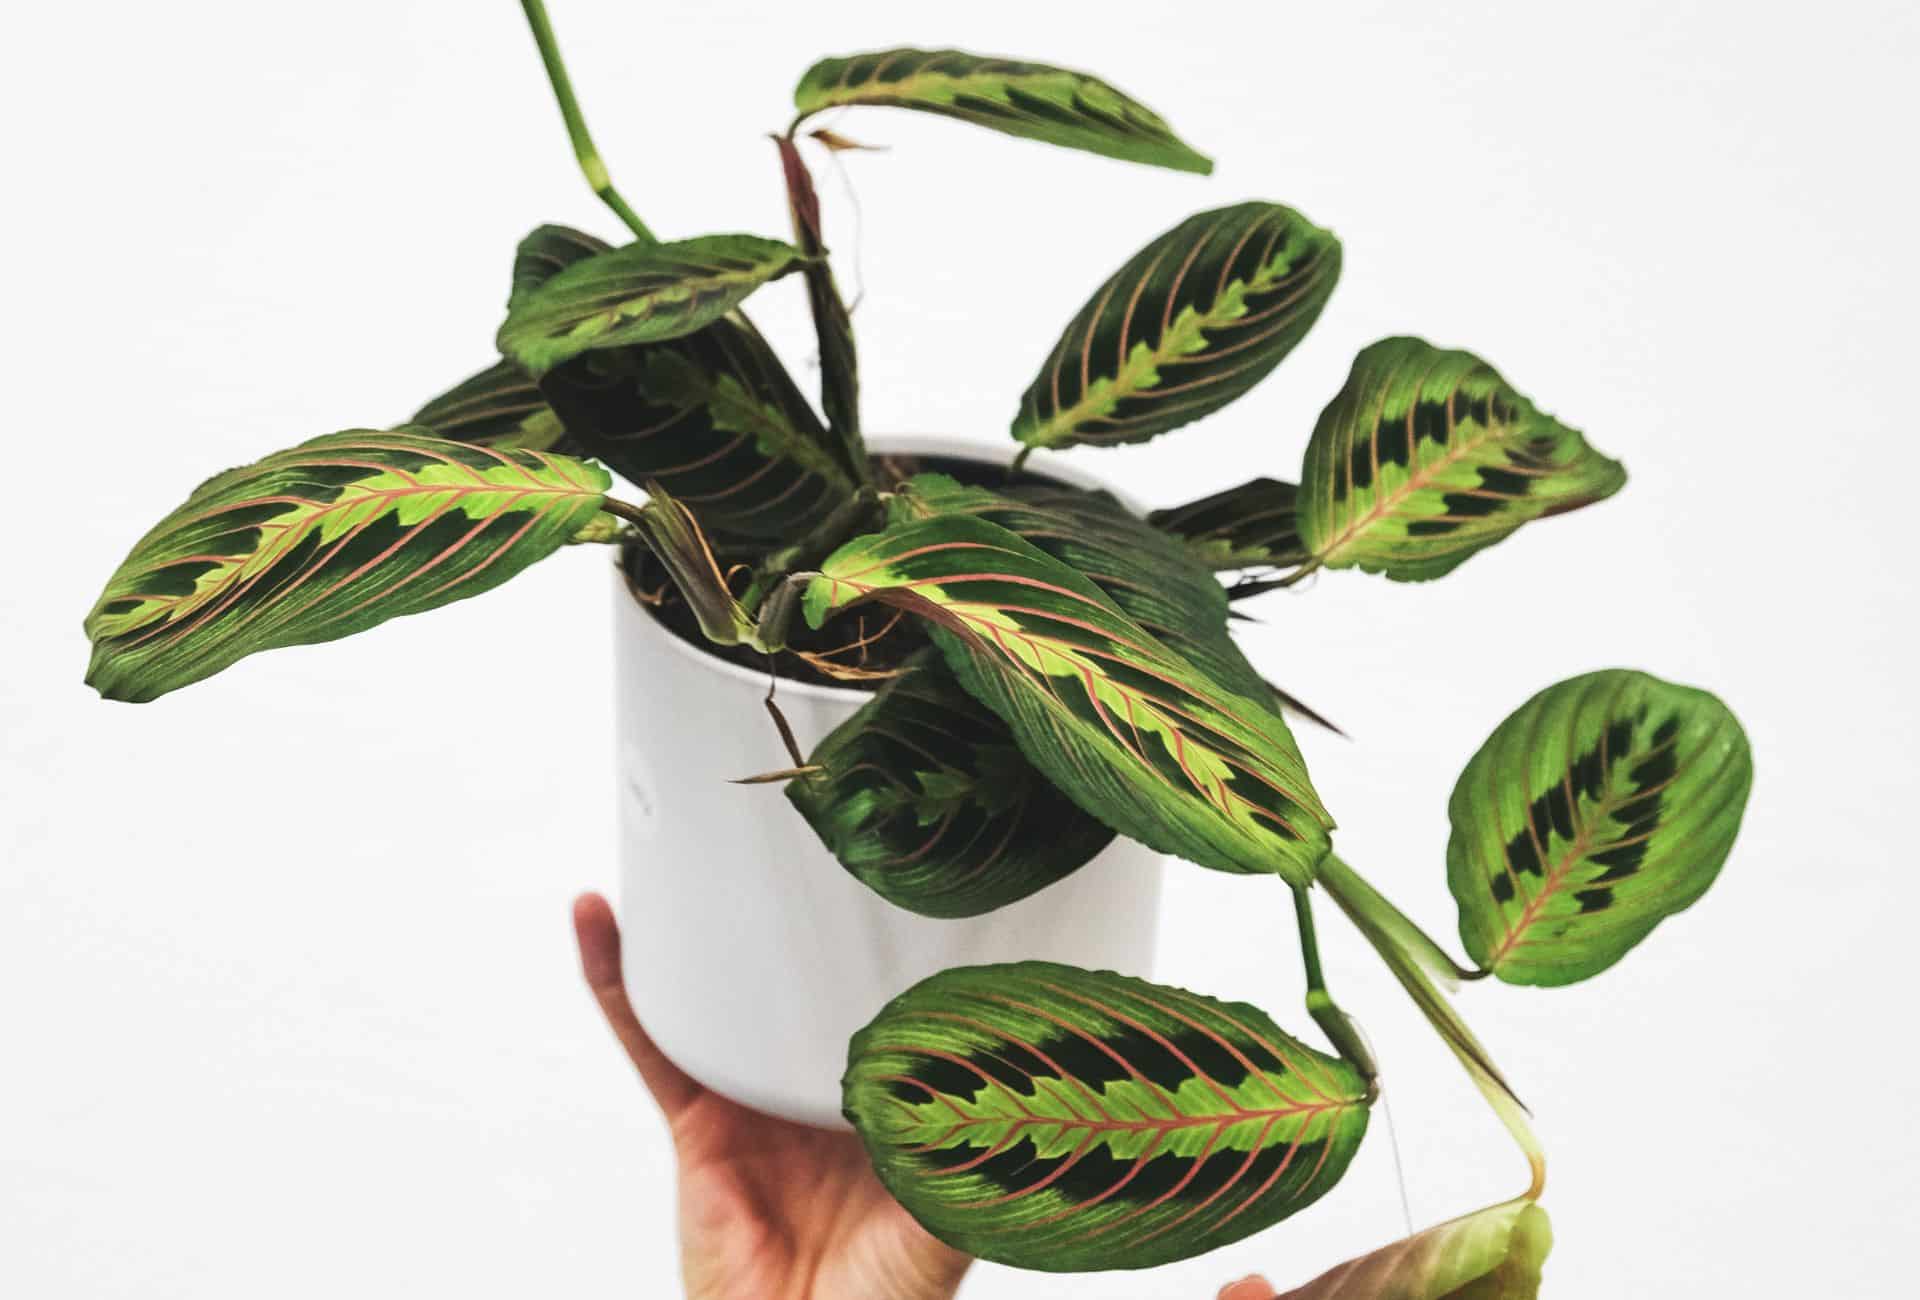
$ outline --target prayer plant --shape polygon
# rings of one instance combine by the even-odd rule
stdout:
[[[1336,237],[1285,205],[1251,201],[1196,214],[1149,242],[1086,300],[1018,403],[1011,466],[917,465],[864,450],[852,318],[836,284],[802,147],[854,147],[814,122],[823,110],[887,104],[1142,164],[1206,173],[1212,165],[1143,105],[1091,75],[954,51],[893,50],[819,62],[799,82],[794,123],[774,139],[794,226],[790,242],[738,233],[659,241],[614,189],[585,129],[540,2],[523,4],[588,181],[631,231],[623,246],[551,225],[519,245],[497,360],[396,427],[328,434],[209,479],[135,545],[89,614],[90,682],[107,698],[145,702],[272,647],[325,641],[485,591],[573,542],[619,545],[633,587],[670,625],[777,673],[878,684],[865,707],[774,780],[848,871],[896,905],[933,917],[977,917],[1074,873],[1118,833],[1204,868],[1283,880],[1295,906],[1311,1014],[1334,1052],[1309,1047],[1261,1010],[1118,974],[1040,963],[948,970],[897,996],[851,1043],[843,1104],[885,1185],[936,1236],[1012,1266],[1064,1271],[1156,1266],[1236,1241],[1305,1208],[1339,1180],[1364,1136],[1379,1085],[1368,1050],[1325,988],[1311,903],[1322,890],[1371,942],[1507,1124],[1533,1168],[1523,1195],[1386,1247],[1292,1293],[1299,1296],[1533,1297],[1548,1247],[1543,1154],[1508,1083],[1442,991],[1464,978],[1553,987],[1598,975],[1709,887],[1730,849],[1751,786],[1743,728],[1714,695],[1620,669],[1550,685],[1497,725],[1454,786],[1445,868],[1470,966],[1459,965],[1346,864],[1283,713],[1303,710],[1258,673],[1230,639],[1230,604],[1325,569],[1359,568],[1400,582],[1436,579],[1532,520],[1605,499],[1625,472],[1474,355],[1399,336],[1365,348],[1311,431],[1297,483],[1264,477],[1141,519],[1110,498],[1020,472],[1029,450],[1140,442],[1211,414],[1269,375],[1321,314],[1342,266]],[[752,292],[789,274],[802,280],[818,332],[819,416],[741,309]],[[639,506],[611,496],[614,473],[646,490]]]

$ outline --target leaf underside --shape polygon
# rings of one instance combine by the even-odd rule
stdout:
[[[661,244],[633,244],[573,262],[512,302],[498,338],[500,350],[537,377],[566,361],[590,351],[682,337],[720,319],[763,284],[798,268],[801,255],[789,244],[748,235],[717,235]]]
[[[894,1000],[851,1041],[843,1104],[887,1188],[929,1231],[960,1250],[1015,1267],[1055,1271],[1150,1267],[1218,1248],[1261,1230],[1310,1204],[1340,1179],[1366,1131],[1365,1084],[1351,1067],[1287,1036],[1261,1010],[1107,972],[1033,962],[943,971]]]
[[[1272,371],[1308,332],[1334,289],[1341,261],[1338,239],[1287,207],[1254,201],[1193,216],[1147,245],[1097,291],[1071,323],[1025,394],[1011,428],[1014,438],[1032,447],[1141,442],[1209,414],[1241,396]]]
[[[1284,721],[1264,704],[1221,687],[1130,619],[1091,580],[1003,528],[966,513],[897,521],[886,532],[855,539],[829,558],[807,590],[804,609],[815,628],[839,609],[867,600],[881,600],[924,618],[962,684],[1008,723],[1027,758],[1075,802],[1118,831],[1164,853],[1230,872],[1276,873],[1303,885],[1328,847],[1330,824]]]
[[[807,71],[795,91],[795,105],[802,117],[839,106],[882,105],[940,114],[1013,135],[1124,160],[1205,174],[1212,170],[1212,162],[1180,141],[1158,114],[1091,75],[1041,64],[970,54],[962,51],[901,48],[822,60]]]
[[[1528,1199],[1517,1199],[1452,1220],[1342,1264],[1301,1287],[1284,1293],[1278,1300],[1537,1300],[1544,1263],[1552,1244],[1551,1226],[1545,1211]]]
[[[1751,786],[1753,758],[1739,721],[1716,696],[1618,668],[1572,678],[1541,691],[1501,724],[1465,768],[1450,800],[1449,886],[1460,909],[1461,937],[1473,961],[1509,983],[1560,986],[1588,978],[1617,962],[1664,918],[1693,904],[1712,883],[1733,846]]]
[[[1300,531],[1308,551],[1328,568],[1356,566],[1398,580],[1418,581],[1441,577],[1476,552],[1505,538],[1525,522],[1600,501],[1618,491],[1627,477],[1619,463],[1595,451],[1578,432],[1545,415],[1480,359],[1467,352],[1442,350],[1418,339],[1400,337],[1380,341],[1359,353],[1345,385],[1320,416],[1306,453],[1298,499]]]
[[[609,478],[598,466],[545,452],[506,450],[438,439],[420,428],[388,432],[357,430],[328,435],[214,477],[144,537],[115,573],[85,623],[94,648],[87,680],[107,698],[144,701],[204,678],[259,650],[326,641],[491,589],[565,543],[598,515]]]
[[[949,918],[982,915],[1032,894],[1076,871],[1113,841],[1113,831],[1080,810],[1027,762],[1003,722],[960,688],[937,653],[923,649],[862,708],[815,746],[807,761],[822,770],[788,784],[786,794],[843,866],[888,901],[922,915]]]
[[[1309,558],[1301,539],[1296,511],[1297,485],[1268,478],[1257,478],[1236,487],[1179,506],[1149,513],[1147,522],[1180,540],[1198,558],[1214,570],[1292,566]]]

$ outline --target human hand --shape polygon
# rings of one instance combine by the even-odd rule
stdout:
[[[1217,1300],[1276,1300],[1276,1293],[1271,1286],[1263,1277],[1253,1275],[1229,1285],[1220,1290]]]
[[[777,1120],[733,1103],[703,1087],[667,1059],[639,1023],[624,989],[618,927],[604,897],[588,893],[575,901],[574,921],[585,978],[609,1023],[668,1122],[677,1155],[680,1249],[688,1300],[846,1300],[853,1296],[890,1300],[950,1300],[971,1260],[928,1235],[881,1187],[855,1135]]]

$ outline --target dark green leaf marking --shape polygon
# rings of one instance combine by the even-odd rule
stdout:
[[[1075,806],[1025,760],[1004,722],[962,690],[936,652],[922,651],[868,703],[815,747],[808,761],[823,770],[789,783],[786,794],[845,868],[888,901],[922,915],[951,918],[981,915],[1026,897],[1076,871],[1111,842],[1114,832]]]
[[[1448,873],[1468,953],[1478,964],[1512,984],[1560,985],[1588,978],[1617,962],[1663,919],[1695,902],[1713,882],[1736,836],[1751,785],[1752,763],[1747,738],[1734,715],[1715,696],[1637,672],[1611,669],[1563,681],[1537,695],[1501,724],[1466,767],[1452,797]]]
[[[801,118],[840,105],[884,105],[940,114],[1013,135],[1125,160],[1204,174],[1211,171],[1212,162],[1180,141],[1157,114],[1101,80],[1086,74],[1042,64],[968,54],[962,51],[901,48],[823,60],[808,70],[795,90],[795,103]]]
[[[1114,974],[1034,962],[943,971],[894,1000],[851,1042],[844,1105],[886,1186],[928,1230],[958,1249],[1016,1267],[1055,1271],[1151,1267],[1221,1247],[1270,1226],[1322,1196],[1343,1174],[1367,1128],[1366,1084],[1352,1068],[1291,1038],[1258,1009]]]
[[[1287,207],[1254,201],[1196,215],[1150,243],[1097,291],[1071,323],[1023,398],[1012,427],[1013,437],[1029,446],[1140,442],[1205,416],[1241,396],[1272,371],[1308,332],[1334,289],[1341,261],[1338,239]]]

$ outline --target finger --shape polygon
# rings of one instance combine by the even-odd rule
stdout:
[[[573,916],[583,973],[608,1023],[626,1051],[647,1088],[671,1123],[702,1091],[701,1087],[663,1054],[644,1029],[633,1010],[624,985],[620,935],[611,908],[602,896],[588,892],[575,900]]]
[[[1225,1287],[1219,1292],[1218,1300],[1276,1300],[1276,1294],[1271,1286],[1264,1278],[1257,1275],[1253,1275]]]

